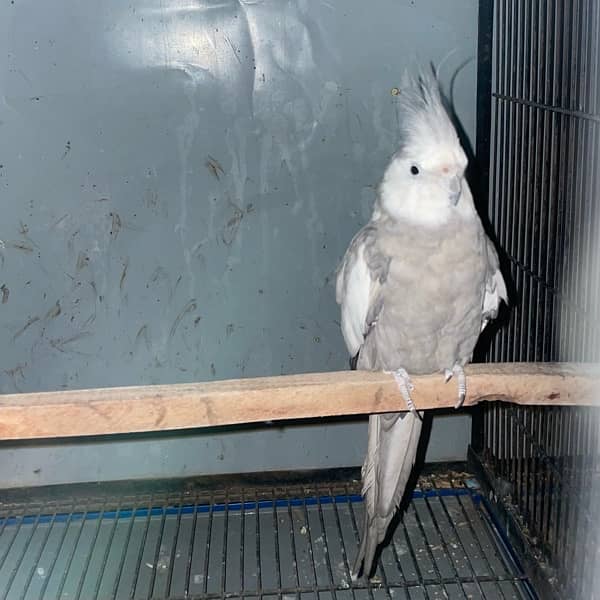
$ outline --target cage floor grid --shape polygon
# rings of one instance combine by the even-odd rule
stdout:
[[[156,497],[129,499],[115,504],[114,499],[66,510],[64,504],[32,514],[5,508],[0,523],[0,600],[119,599],[194,599],[211,600],[231,598],[299,600],[470,599],[513,599],[534,598],[531,587],[498,534],[481,495],[467,488],[417,489],[392,538],[383,551],[373,579],[351,581],[349,570],[357,550],[364,506],[354,482],[330,488],[283,488],[238,493],[233,501],[228,493],[208,502],[181,497],[179,502],[156,503]]]

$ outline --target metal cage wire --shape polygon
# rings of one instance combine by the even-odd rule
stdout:
[[[0,518],[0,598],[28,600],[70,598],[101,599],[222,600],[226,598],[356,600],[467,598],[519,600],[533,598],[530,584],[503,541],[477,488],[469,489],[461,481],[454,487],[420,486],[388,545],[383,549],[374,580],[352,581],[349,570],[358,547],[358,526],[365,513],[357,482],[256,489],[248,488],[196,494],[134,496],[63,500],[57,507],[44,501],[38,506],[27,503],[3,507]]]
[[[498,333],[486,358],[501,361],[600,361],[600,223],[599,164],[600,92],[599,61],[600,4],[594,0],[498,0],[484,3],[493,22],[493,48],[489,65],[491,80],[491,131],[489,149],[489,217],[514,285],[510,320]],[[544,564],[545,577],[560,598],[593,598],[600,581],[595,569],[595,559],[600,550],[598,531],[592,516],[599,499],[599,465],[600,417],[596,409],[514,407],[497,404],[484,408],[479,431],[474,431],[474,447],[487,468],[491,484],[512,512],[539,561]]]

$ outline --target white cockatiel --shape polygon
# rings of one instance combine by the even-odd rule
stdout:
[[[370,220],[353,238],[337,273],[336,298],[341,307],[341,327],[348,350],[358,369],[387,371],[393,373],[411,412],[370,415],[368,449],[362,470],[365,519],[360,549],[352,571],[354,577],[371,574],[376,549],[385,537],[388,526],[402,498],[414,462],[421,430],[421,415],[416,412],[410,396],[411,384],[409,374],[443,373],[447,381],[454,375],[458,385],[458,408],[464,400],[466,389],[463,367],[470,359],[480,332],[497,313],[500,303],[507,295],[496,252],[479,219],[465,175],[467,159],[444,105],[436,78],[422,73],[416,80],[407,80],[399,95],[403,130],[399,149],[385,171]]]

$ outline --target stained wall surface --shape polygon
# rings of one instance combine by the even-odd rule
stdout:
[[[446,88],[460,64],[452,92],[456,112],[468,136],[474,142],[477,0],[382,0],[376,4],[355,0],[291,1],[107,0],[102,2],[13,0],[0,7],[0,393],[151,383],[166,383],[342,369],[348,366],[333,289],[334,271],[353,233],[368,219],[376,185],[399,137],[394,90],[407,64],[447,59],[440,73]],[[58,477],[75,480],[169,475],[360,463],[367,431],[364,422],[220,433],[104,444],[101,455],[90,445],[0,449],[0,485],[47,483]],[[469,421],[463,416],[438,422],[442,433],[432,458],[455,458],[466,450]],[[125,455],[129,462],[126,474],[119,463]],[[64,458],[76,449],[79,462]]]

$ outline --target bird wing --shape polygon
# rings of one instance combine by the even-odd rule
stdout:
[[[485,288],[482,311],[482,321],[481,330],[483,330],[491,319],[496,318],[501,301],[508,302],[508,296],[505,282],[499,267],[499,262],[497,253],[490,239],[486,238],[488,262],[488,273],[485,284]]]
[[[341,325],[342,333],[351,357],[355,356],[360,349],[369,330],[374,324],[383,306],[381,294],[381,286],[385,281],[389,267],[389,258],[385,257],[376,247],[376,228],[372,223],[361,229],[352,240],[345,254],[338,271],[336,283],[336,300],[341,306]]]

